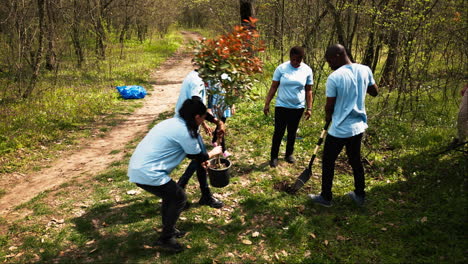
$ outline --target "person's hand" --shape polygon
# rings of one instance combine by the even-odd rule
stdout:
[[[208,165],[208,161],[205,161],[201,163],[201,166],[205,169],[207,169]]]
[[[208,136],[212,136],[213,129],[210,127],[204,122],[203,121],[202,125],[205,132]]]
[[[311,117],[312,111],[311,109],[307,109],[305,112],[304,116],[305,120],[307,120]]]
[[[268,115],[270,111],[269,105],[265,105],[263,110],[264,114],[264,115],[268,116]]]
[[[208,154],[210,158],[214,156],[219,155],[223,153],[222,148],[222,146],[216,146],[218,147],[214,147]]]

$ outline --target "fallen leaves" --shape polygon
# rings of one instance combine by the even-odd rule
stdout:
[[[247,245],[251,245],[252,243],[253,242],[247,239],[243,239],[242,242],[243,244]]]
[[[339,241],[345,241],[350,239],[343,236],[339,235],[337,237],[338,242]]]
[[[137,189],[132,189],[134,190],[130,190],[126,192],[128,195],[137,195],[141,193],[141,191]]]

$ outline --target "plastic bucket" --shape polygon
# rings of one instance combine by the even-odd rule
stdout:
[[[229,175],[229,168],[231,167],[231,163],[229,160],[222,158],[220,160],[224,167],[219,169],[213,168],[214,165],[217,164],[218,160],[217,158],[214,158],[208,161],[208,174],[210,182],[210,183],[213,187],[217,187],[219,188],[227,186],[229,183],[230,176]]]

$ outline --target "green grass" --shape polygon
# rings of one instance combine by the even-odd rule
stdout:
[[[121,160],[112,163],[108,169],[85,181],[73,181],[41,194],[32,200],[16,208],[11,215],[17,217],[0,220],[0,262],[17,263],[233,263],[466,263],[467,229],[466,154],[456,151],[435,155],[447,145],[455,132],[456,103],[448,103],[438,92],[424,98],[409,111],[395,114],[396,94],[383,90],[378,98],[368,98],[369,128],[363,141],[362,153],[365,161],[367,202],[364,208],[356,207],[345,194],[354,188],[352,174],[343,152],[338,159],[334,183],[334,205],[330,208],[319,207],[308,201],[307,194],[320,192],[320,158],[314,163],[312,179],[294,196],[276,189],[277,184],[293,182],[306,166],[323,126],[324,79],[315,94],[312,120],[301,122],[299,134],[302,138],[296,142],[295,155],[298,163],[291,165],[281,160],[277,169],[269,168],[268,163],[274,118],[262,114],[264,96],[268,87],[269,73],[259,81],[256,92],[258,97],[237,105],[237,114],[227,121],[228,129],[226,143],[232,155],[231,182],[226,188],[212,188],[213,194],[225,202],[225,207],[220,210],[197,206],[200,193],[195,175],[187,187],[188,199],[195,204],[191,209],[182,213],[177,227],[190,233],[179,241],[187,246],[186,251],[175,255],[151,247],[161,228],[160,199],[143,191],[128,181],[126,174],[130,152]],[[171,174],[176,180],[183,172],[189,161],[185,161]],[[102,122],[110,127],[118,123],[110,113]],[[172,111],[161,114],[149,127],[173,115]],[[142,138],[128,142],[126,149],[133,150]],[[63,141],[63,145],[72,144],[78,136]],[[131,190],[142,191],[135,195],[127,194]],[[142,105],[131,104],[133,109]],[[285,154],[283,144],[280,155]],[[120,153],[116,150],[108,154]]]
[[[105,171],[80,186],[66,185],[55,191],[44,193],[16,211],[33,210],[26,217],[5,223],[8,231],[0,237],[0,258],[11,263],[34,262],[78,263],[87,262],[116,263],[221,263],[417,263],[466,263],[466,185],[465,174],[467,170],[466,156],[458,151],[438,156],[432,155],[442,148],[441,143],[454,128],[442,124],[438,127],[424,126],[421,121],[385,120],[370,119],[370,132],[364,140],[363,153],[366,158],[367,205],[363,208],[357,208],[345,194],[353,188],[352,174],[344,155],[340,156],[334,183],[334,207],[324,208],[309,203],[306,194],[320,192],[320,163],[316,162],[311,179],[297,195],[289,195],[274,188],[277,183],[293,181],[305,167],[322,126],[322,113],[317,104],[313,119],[302,124],[300,132],[304,139],[296,142],[297,165],[291,165],[281,160],[278,169],[270,169],[267,164],[272,131],[273,119],[262,115],[262,100],[240,103],[236,115],[228,120],[229,133],[227,139],[228,148],[234,153],[231,184],[224,188],[211,190],[227,205],[221,210],[196,206],[200,194],[196,180],[192,179],[187,189],[188,197],[195,204],[189,211],[183,212],[178,227],[190,233],[180,241],[190,248],[175,255],[150,247],[161,227],[159,199],[143,191],[136,195],[129,195],[126,191],[139,189],[127,181],[126,168],[129,157],[113,164]],[[186,167],[187,161],[173,172],[173,177],[178,178]],[[377,107],[378,100],[371,100],[368,106],[370,114]],[[154,124],[170,116],[170,112],[161,114]],[[139,141],[130,142],[127,148],[134,148]],[[65,219],[62,224],[50,219]]]
[[[81,69],[77,69],[72,62],[63,62],[57,74],[45,73],[41,80],[37,85],[36,92],[29,100],[0,101],[0,173],[17,172],[29,168],[31,163],[52,156],[59,150],[66,150],[76,143],[80,138],[87,137],[93,134],[100,136],[112,127],[117,125],[120,121],[119,115],[130,113],[142,105],[137,101],[126,101],[119,98],[115,86],[136,84],[141,85],[150,91],[149,74],[155,68],[176,50],[182,44],[182,36],[173,31],[163,39],[148,40],[142,43],[135,41],[130,41],[126,44],[123,58],[120,57],[120,50],[118,45],[109,47],[106,61],[97,61],[91,58],[87,62]]]

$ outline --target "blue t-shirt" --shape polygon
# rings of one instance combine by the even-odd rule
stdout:
[[[228,118],[232,116],[230,106],[226,105],[225,106],[224,95],[221,93],[224,93],[224,89],[223,91],[219,84],[217,84],[213,85],[209,84],[208,89],[218,93],[210,95],[208,98],[208,108],[213,110],[213,115],[219,119],[223,118],[221,117]],[[223,111],[222,116],[218,116],[218,114],[215,108],[217,107],[224,107],[226,108],[224,112]]]
[[[182,106],[186,99],[190,99],[194,96],[198,96],[206,106],[206,99],[205,97],[206,93],[206,89],[205,85],[203,81],[199,76],[197,71],[191,71],[184,80],[180,91],[178,100],[176,104],[175,111],[175,116],[178,117],[179,115],[179,110]]]
[[[157,186],[164,185],[172,179],[169,176],[173,169],[180,164],[187,154],[198,154],[203,150],[198,138],[192,138],[183,119],[175,117],[170,119],[165,120],[154,126],[136,148],[130,160],[128,171],[129,180],[132,182],[147,185]]]
[[[279,81],[278,93],[275,106],[296,109],[305,108],[305,85],[313,85],[313,75],[312,70],[307,64],[301,63],[299,67],[295,68],[291,65],[290,61],[287,61],[278,66],[275,71],[273,75],[273,81]]]
[[[375,83],[371,69],[364,65],[358,64],[342,65],[328,77],[326,84],[326,97],[336,97],[336,100],[332,117],[332,125],[328,132],[331,135],[340,138],[346,138],[354,136],[364,132],[367,127],[367,117],[365,107],[365,99],[367,88]]]

